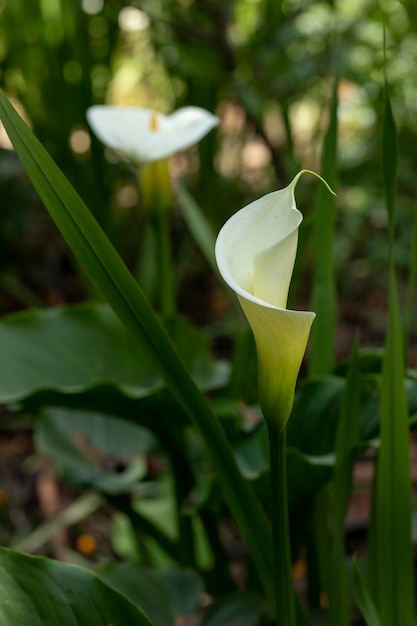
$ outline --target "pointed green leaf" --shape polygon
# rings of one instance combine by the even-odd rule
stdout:
[[[336,290],[335,286],[333,249],[336,205],[335,196],[327,193],[323,186],[319,186],[317,190],[314,211],[314,249],[315,253],[314,266],[314,282],[311,308],[317,315],[312,331],[312,349],[309,362],[310,374],[327,374],[332,371],[334,363],[334,346],[336,326]],[[335,190],[337,185],[338,99],[338,82],[337,77],[334,82],[328,127],[324,139],[322,154],[321,176],[326,180],[331,189]]]
[[[371,588],[383,625],[400,624],[412,624],[414,616],[414,590],[413,557],[411,537],[411,489],[408,411],[405,384],[402,326],[394,271],[391,267],[389,287],[389,311],[387,335],[381,382],[380,413],[380,448],[378,458],[375,501],[374,505],[369,566]]]
[[[104,304],[83,304],[49,309],[34,309],[10,315],[0,321],[0,343],[3,348],[0,354],[0,401],[4,404],[21,401],[29,395],[45,389],[56,390],[69,394],[105,384],[111,384],[127,397],[140,398],[153,393],[162,387],[164,383],[146,359],[146,354],[131,342],[129,334],[108,306]],[[165,328],[197,383],[205,390],[213,389],[226,383],[229,369],[225,362],[214,362],[210,355],[207,337],[198,329],[192,326],[182,317],[173,316],[162,320]]]
[[[380,621],[369,591],[357,565],[356,557],[354,557],[352,563],[353,583],[356,601],[367,626],[381,626],[381,621]]]
[[[183,619],[185,615],[193,613],[197,610],[200,598],[203,591],[203,582],[197,573],[190,569],[184,570],[151,570],[132,563],[113,563],[99,570],[98,574],[105,582],[124,593],[136,604],[142,607],[158,626],[170,626]],[[165,602],[160,602],[163,597]]]
[[[405,330],[406,334],[405,347],[407,351],[408,345],[408,341],[413,328],[413,306],[415,293],[415,289],[417,281],[417,206],[414,207],[412,222],[412,233],[408,269],[408,274],[406,296],[405,321]]]
[[[397,164],[398,158],[397,135],[395,121],[392,110],[387,80],[385,78],[383,114],[382,123],[382,168],[384,189],[389,221],[389,232],[391,243],[394,236],[395,212],[395,199],[397,180]]]
[[[411,490],[409,436],[409,421],[405,380],[404,355],[404,340],[394,263],[395,198],[397,171],[397,134],[389,96],[387,79],[385,75],[384,96],[384,107],[382,125],[382,165],[385,196],[389,222],[390,265],[389,270],[388,324],[381,380],[380,409],[380,445],[369,544],[369,562],[368,575],[373,596],[383,626],[394,624],[412,624],[414,617],[414,578],[411,533]],[[385,51],[385,34],[384,30],[384,55]]]
[[[108,586],[94,574],[77,566],[69,565],[38,557],[33,557],[1,548],[0,553],[0,623],[5,626],[64,626],[152,626],[152,623],[142,611],[123,595]]]

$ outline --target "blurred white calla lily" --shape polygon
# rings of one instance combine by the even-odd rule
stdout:
[[[269,194],[241,209],[228,220],[219,233],[216,244],[216,258],[219,269],[225,281],[236,293],[254,334],[258,357],[259,387],[261,405],[265,418],[279,429],[283,429],[291,412],[297,377],[305,351],[315,313],[307,311],[293,311],[286,308],[289,288],[296,256],[298,237],[298,229],[304,217],[296,207],[294,191],[303,169],[287,187]]]
[[[96,135],[106,146],[124,153],[136,164],[144,164],[163,159],[189,147],[196,143],[219,123],[219,118],[202,108],[191,106],[182,108],[169,115],[158,113],[149,109],[100,105],[94,105],[87,110],[87,120]]]
[[[172,188],[169,169],[168,157],[191,146],[199,141],[220,122],[219,118],[202,108],[190,106],[180,109],[169,115],[157,112],[150,109],[101,105],[89,107],[86,114],[89,125],[104,145],[125,154],[133,164],[140,167],[139,183],[142,205],[152,219],[147,222],[142,230],[145,243],[138,260],[136,276],[150,299],[154,296],[155,280],[150,279],[149,262],[143,263],[144,258],[149,256],[149,248],[154,250],[155,266],[158,276],[159,307],[167,314],[175,310],[175,276],[172,258],[170,235],[170,210],[172,203]]]

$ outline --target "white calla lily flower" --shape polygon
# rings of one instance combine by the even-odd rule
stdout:
[[[286,188],[269,194],[243,208],[231,217],[222,228],[217,238],[215,252],[219,270],[226,283],[235,291],[253,332],[257,349],[260,402],[265,418],[282,431],[291,412],[297,378],[304,355],[315,313],[307,311],[293,311],[286,308],[289,288],[295,261],[298,239],[298,230],[303,218],[296,206],[294,190],[303,170],[294,179]]]
[[[96,135],[106,146],[124,153],[136,164],[144,164],[163,159],[189,147],[201,140],[209,131],[219,124],[219,118],[202,108],[191,106],[182,108],[169,115],[158,113],[149,109],[100,105],[94,105],[87,110],[87,120]]]

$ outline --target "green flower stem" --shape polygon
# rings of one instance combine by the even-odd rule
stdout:
[[[297,626],[295,607],[295,601],[292,577],[292,568],[290,546],[287,491],[286,462],[286,429],[280,430],[268,422],[270,457],[271,487],[271,511],[275,583],[275,600],[276,614],[280,626]]]
[[[140,183],[143,203],[149,217],[154,234],[156,243],[155,247],[157,275],[157,287],[159,291],[159,304],[161,312],[165,314],[171,314],[175,312],[175,280],[173,268],[171,237],[171,218],[172,194],[171,183],[167,158],[144,165],[140,173]]]
[[[159,269],[158,283],[160,286],[160,309],[163,314],[168,315],[174,313],[176,308],[175,303],[175,279],[174,277],[170,228],[171,223],[170,216],[170,211],[164,206],[156,205],[155,226],[157,245],[156,250],[157,250]]]
[[[141,231],[140,234],[138,255],[134,274],[138,284],[149,302],[155,303],[155,294],[156,290],[158,269],[156,265],[156,251],[155,233],[147,215],[140,224]]]

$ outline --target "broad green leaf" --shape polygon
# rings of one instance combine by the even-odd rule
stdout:
[[[317,189],[314,207],[314,217],[315,221],[313,241],[314,249],[314,278],[311,308],[317,315],[315,322],[312,328],[311,353],[309,361],[309,370],[311,374],[328,374],[332,371],[334,364],[334,348],[336,325],[336,292],[334,272],[334,257],[333,250],[336,204],[334,195],[328,194],[321,184]],[[334,191],[337,187],[337,175],[338,109],[338,82],[337,77],[334,82],[328,127],[324,139],[322,154],[321,175]]]
[[[137,425],[106,415],[91,412],[60,409],[45,410],[37,423],[35,432],[37,448],[40,453],[54,460],[57,467],[70,482],[110,494],[129,493],[147,473],[147,466],[144,455],[150,452],[156,445],[156,441],[149,431]]]
[[[260,426],[250,433],[245,435],[235,442],[233,446],[236,458],[242,473],[249,479],[253,480],[269,470],[268,434],[266,425],[263,421]]]
[[[78,392],[73,391],[69,393],[65,391],[47,390],[35,392],[19,402],[18,407],[10,406],[11,411],[20,408],[26,412],[36,415],[45,407],[61,407],[76,410],[101,413],[105,415],[121,417],[125,420],[138,424],[148,429],[159,439],[166,435],[170,438],[169,427],[174,423],[180,429],[188,425],[189,421],[179,405],[173,400],[172,396],[163,389],[139,398],[133,398],[121,393],[119,389],[112,385],[98,385],[90,388],[82,389]]]
[[[243,474],[250,479],[258,478],[263,472],[267,471],[269,466],[268,459],[268,442],[267,431],[264,423],[253,433],[247,436],[235,443],[234,449],[237,460]],[[291,447],[287,447],[287,456],[295,456],[309,465],[319,467],[333,467],[335,462],[335,458],[333,454],[317,455],[317,456],[306,454],[298,448]]]
[[[310,499],[318,493],[328,482],[331,476],[332,467],[334,463],[334,455],[309,456],[302,453],[296,449],[289,448],[287,452],[287,470],[288,492],[288,501],[290,510],[294,511],[298,511],[298,515],[304,510],[306,503],[310,503]]]
[[[210,391],[222,387],[228,382],[230,373],[230,365],[225,361],[215,360],[211,357],[208,337],[203,331],[191,325],[184,317],[176,316],[162,317],[162,322],[178,353],[187,367],[196,382],[203,391]]]
[[[290,509],[294,511],[298,508],[306,507],[306,502],[326,484],[330,478],[335,459],[333,454],[307,454],[298,448],[292,447],[287,447],[287,466],[288,500]],[[266,427],[264,423],[252,433],[247,435],[235,442],[233,447],[238,464],[244,476],[255,482],[256,487],[259,492],[265,495],[267,502],[270,497],[269,483],[270,479],[269,472],[269,458],[268,439]]]
[[[136,604],[141,607],[158,626],[171,626],[185,616],[191,614],[197,609],[203,589],[203,584],[198,574],[191,570],[152,570],[129,563],[113,563],[98,571],[98,575],[108,584],[125,594]]]
[[[391,267],[389,287],[389,311],[386,344],[381,383],[380,414],[381,418],[380,445],[370,539],[369,577],[371,590],[383,625],[400,624],[412,624],[414,613],[414,590],[413,557],[411,538],[411,490],[408,413],[404,376],[404,360],[402,326],[394,271]]]
[[[268,597],[272,603],[273,565],[269,524],[265,513],[250,487],[242,478],[232,454],[224,433],[214,417],[209,405],[192,379],[188,371],[135,281],[110,243],[82,201],[30,130],[13,108],[4,94],[0,90],[0,115],[10,139],[29,176],[50,214],[65,238],[80,265],[106,299],[114,311],[144,352],[148,361],[162,377],[171,393],[198,430],[205,444],[211,463],[226,500],[247,544]],[[249,509],[252,516],[246,516]]]
[[[299,448],[306,454],[319,455],[333,452],[340,407],[340,399],[344,384],[343,379],[335,376],[325,376],[309,379],[300,384],[295,399],[292,414],[287,426],[287,442],[288,446]]]
[[[132,342],[129,334],[109,307],[102,304],[84,304],[50,309],[34,309],[9,316],[0,321],[0,341],[2,348],[0,355],[0,400],[3,404],[22,401],[29,396],[42,391],[53,390],[68,394],[77,393],[102,385],[112,385],[120,394],[130,398],[142,398],[163,388],[163,382],[156,369],[149,363],[143,350],[136,344]],[[225,384],[228,378],[228,365],[223,362],[216,363],[210,358],[208,340],[204,334],[181,317],[171,317],[163,320],[164,326],[196,381],[203,389],[208,390]]]
[[[357,562],[356,557],[354,557],[352,563],[353,584],[356,601],[367,626],[381,626],[382,623],[379,618],[371,596],[370,592],[360,571]]]
[[[258,388],[257,361],[256,347],[253,334],[249,327],[245,327],[237,336],[235,340],[234,349],[232,360],[232,372],[228,391],[231,397],[240,399],[247,404],[254,404],[259,402]]]
[[[41,557],[33,557],[1,548],[0,553],[0,623],[4,626],[111,626],[152,626],[152,623],[142,611],[123,595],[105,584],[98,576],[77,566],[65,564]]]

